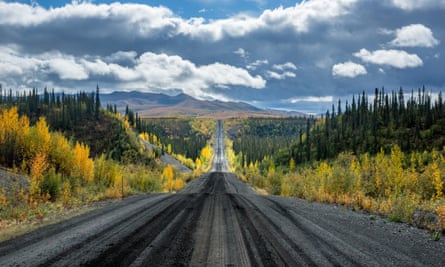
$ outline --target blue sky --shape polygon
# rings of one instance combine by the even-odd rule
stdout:
[[[340,99],[345,100],[364,91],[373,94],[375,88],[384,86],[387,91],[397,90],[402,86],[406,92],[424,86],[434,95],[445,89],[445,76],[443,70],[445,63],[445,28],[442,21],[445,16],[445,0],[313,0],[301,1],[237,0],[127,1],[0,1],[0,82],[4,88],[22,91],[31,88],[53,88],[57,91],[74,92],[80,90],[94,90],[97,83],[104,92],[123,91],[138,91],[174,94],[183,92],[198,98],[248,102],[261,107],[297,110],[312,113],[323,113]]]

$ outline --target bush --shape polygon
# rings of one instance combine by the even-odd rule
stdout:
[[[41,192],[45,195],[49,194],[50,197],[49,200],[54,201],[59,197],[61,186],[61,176],[60,174],[56,174],[55,170],[52,167],[44,176],[43,183],[42,181],[41,188]]]

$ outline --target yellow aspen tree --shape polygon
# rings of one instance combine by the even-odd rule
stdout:
[[[173,191],[173,187],[174,187],[173,183],[174,177],[175,176],[174,173],[173,167],[169,164],[164,168],[163,173],[163,177],[166,181],[165,182],[165,189],[170,192]]]
[[[172,148],[171,144],[168,144],[167,149],[167,153],[171,155],[172,153]]]
[[[175,191],[179,191],[184,187],[184,183],[182,179],[177,179],[176,178],[175,183],[174,185]]]
[[[149,140],[149,135],[145,132],[144,132],[140,134],[140,138],[143,139],[143,140],[148,142]]]
[[[58,171],[63,173],[64,175],[69,176],[73,166],[73,150],[71,145],[67,139],[59,132],[51,133],[51,145],[49,153],[49,157],[52,165],[57,166]]]
[[[195,163],[196,169],[200,169],[202,167],[202,163],[200,159],[198,158],[196,158]]]
[[[45,117],[40,117],[38,121],[35,126],[37,131],[36,132],[37,135],[35,140],[37,143],[35,148],[37,153],[41,153],[47,155],[50,149],[51,137],[47,123]]]
[[[385,167],[384,165],[385,157],[383,149],[377,154],[375,161],[375,190],[378,195],[382,195],[383,190],[384,192],[383,183],[383,178],[385,174]]]
[[[404,157],[403,153],[398,145],[395,145],[391,150],[390,160],[391,159],[390,167],[388,170],[389,174],[390,173],[389,177],[391,185],[393,185],[393,191],[396,196],[400,195],[403,190],[405,184],[403,172],[403,166],[402,161]]]
[[[74,149],[74,174],[82,178],[84,182],[92,182],[94,178],[94,164],[93,160],[89,158],[89,148],[87,145],[81,144],[77,142]]]
[[[319,196],[322,201],[326,200],[325,199],[325,195],[330,191],[337,192],[340,190],[337,188],[328,188],[330,187],[333,171],[333,169],[325,162],[321,162],[318,167],[316,171],[316,174],[319,180],[318,188]]]
[[[295,160],[292,158],[291,157],[289,164],[289,169],[291,172],[295,170],[296,166]]]
[[[158,143],[158,139],[156,135],[154,134],[152,134],[152,144],[153,144],[157,145]]]
[[[203,159],[202,161],[207,163],[208,162],[210,161],[212,154],[211,149],[209,145],[208,145],[202,149],[201,152],[201,158]]]
[[[0,152],[0,160],[5,160],[8,156],[10,160],[12,156],[14,161],[18,160],[22,160],[25,156],[25,138],[28,134],[29,130],[29,121],[28,117],[24,116],[19,117],[18,112],[16,107],[14,107],[9,109],[5,109],[0,112],[0,144],[4,145]],[[21,162],[15,162],[19,164]],[[9,147],[10,149],[6,148]]]
[[[112,169],[113,185],[114,193],[114,197],[117,198],[121,198],[123,197],[125,193],[124,191],[126,187],[126,182],[123,178],[123,176],[119,168],[118,164],[113,164]]]
[[[34,158],[31,163],[30,170],[31,183],[30,188],[30,193],[35,196],[39,196],[41,193],[40,187],[43,181],[44,175],[43,177],[44,172],[47,168],[46,155],[42,154],[37,154]]]

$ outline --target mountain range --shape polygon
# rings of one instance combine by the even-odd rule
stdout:
[[[262,109],[243,102],[225,102],[216,100],[212,101],[206,100],[200,100],[185,94],[181,94],[173,96],[164,94],[148,93],[133,91],[131,92],[114,92],[110,94],[101,94],[101,100],[103,105],[111,104],[116,105],[118,112],[124,112],[127,106],[132,110],[142,116],[162,117],[179,116],[208,117],[213,117],[218,118],[264,116],[272,117],[287,116],[309,116],[301,112],[291,111],[284,111],[268,109]]]

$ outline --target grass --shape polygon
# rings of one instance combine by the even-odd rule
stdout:
[[[98,203],[88,204],[61,210],[55,207],[49,210],[45,217],[41,220],[35,218],[24,221],[17,223],[14,219],[8,220],[4,220],[0,221],[0,242],[2,242],[22,235],[48,225],[56,224],[61,222],[75,217],[89,212],[104,206],[105,202]]]

